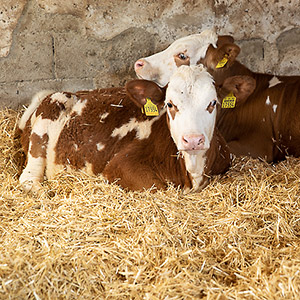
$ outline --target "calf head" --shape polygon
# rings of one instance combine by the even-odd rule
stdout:
[[[201,63],[205,66],[221,72],[224,68],[228,68],[234,61],[240,50],[238,46],[233,43],[233,38],[229,36],[218,36],[213,30],[206,30],[199,34],[195,34],[181,38],[172,43],[167,49],[148,57],[139,59],[135,64],[135,71],[138,78],[150,80],[155,82],[162,87],[167,85],[172,74],[182,65],[187,65],[191,66]],[[222,67],[215,68],[221,60],[226,61]]]
[[[208,47],[211,44],[215,45],[217,41],[217,36],[215,32],[210,30],[206,30],[199,34],[196,34],[181,38],[172,43],[167,49],[148,57],[139,59],[135,64],[135,71],[138,77],[139,78],[151,80],[155,82],[162,87],[167,85],[171,76],[180,65],[196,65],[200,58],[204,58]]]

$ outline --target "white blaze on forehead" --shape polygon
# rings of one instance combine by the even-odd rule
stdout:
[[[169,81],[171,76],[177,68],[174,58],[175,55],[176,57],[179,53],[183,53],[189,57],[189,65],[196,65],[200,58],[204,58],[206,54],[208,48],[211,44],[215,47],[217,40],[218,36],[214,31],[210,30],[206,30],[201,33],[188,36],[179,39],[172,43],[168,48],[161,52],[155,54],[144,59],[146,63],[145,67],[137,72],[138,77],[145,79],[152,80],[156,82],[159,86],[165,86]]]
[[[271,102],[269,96],[268,96],[265,103],[267,104],[265,105],[271,105]]]
[[[273,77],[272,78],[269,82],[269,88],[273,87],[281,83],[281,81],[275,76]]]
[[[165,103],[171,101],[178,109],[173,120],[169,112],[170,120],[170,126],[171,134],[179,150],[182,150],[182,136],[189,134],[203,134],[205,138],[205,148],[208,148],[212,137],[215,125],[216,113],[215,108],[210,114],[207,108],[212,101],[217,99],[216,91],[214,86],[214,82],[211,76],[202,65],[189,67],[187,66],[181,66],[174,74],[171,78],[167,89]]]
[[[274,113],[276,113],[277,107],[277,105],[275,104],[272,106]]]
[[[130,131],[136,130],[136,138],[142,140],[140,139],[145,139],[149,137],[151,133],[151,128],[153,123],[160,118],[163,114],[163,110],[162,109],[159,116],[153,118],[142,122],[138,122],[135,118],[131,118],[128,123],[125,124],[118,128],[114,129],[111,135],[113,137],[117,137],[118,135],[119,139],[121,139],[127,135]]]

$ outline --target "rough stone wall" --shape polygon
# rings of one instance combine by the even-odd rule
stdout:
[[[288,75],[300,74],[300,0],[237,0],[153,0],[149,1],[131,0],[0,0],[0,106],[17,107],[22,104],[28,104],[33,94],[42,89],[67,90],[71,91],[101,87],[119,86],[134,77],[133,64],[139,58],[162,50],[177,38],[190,34],[199,32],[206,28],[215,28],[219,34],[232,34],[242,49],[239,59],[254,71]]]

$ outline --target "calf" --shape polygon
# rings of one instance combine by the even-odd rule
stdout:
[[[123,187],[135,190],[152,187],[165,188],[169,182],[182,187],[187,191],[199,191],[208,181],[208,176],[225,172],[230,162],[228,149],[222,137],[215,128],[217,94],[211,77],[202,66],[191,68],[182,66],[172,77],[165,96],[165,91],[153,82],[144,80],[133,80],[126,85],[127,95],[124,88],[117,88],[71,93],[54,93],[41,100],[34,100],[20,121],[23,147],[27,153],[27,164],[20,177],[20,182],[26,190],[38,187],[38,183],[42,181],[45,173],[47,178],[52,178],[58,171],[70,168],[81,169],[92,174],[103,173],[111,182],[116,181]],[[141,107],[146,113],[148,100],[158,107],[153,110],[158,116],[147,116],[141,112]],[[223,92],[224,86],[219,92]]]
[[[229,103],[227,97],[219,108],[218,106],[217,126],[227,142],[231,152],[238,156],[245,155],[266,160],[268,163],[284,159],[286,155],[300,156],[300,122],[298,117],[300,109],[300,76],[278,76],[266,74],[254,73],[235,59],[240,51],[233,38],[229,36],[219,36],[215,44],[211,43],[207,48],[204,56],[195,55],[198,42],[198,35],[192,35],[176,41],[166,50],[149,57],[138,60],[135,65],[137,77],[154,81],[162,86],[166,84],[171,74],[177,67],[177,63],[179,59],[189,65],[201,63],[205,65],[215,81],[217,87],[222,88],[224,84],[228,87],[220,94],[224,97],[232,93],[239,94],[239,100],[232,98],[229,106],[224,103]],[[230,78],[232,85],[228,85],[227,78]],[[244,80],[242,85],[239,84],[244,75]],[[234,81],[232,76],[237,76]],[[204,49],[199,46],[200,51]]]

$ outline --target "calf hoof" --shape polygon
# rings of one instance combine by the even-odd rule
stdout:
[[[35,181],[31,180],[26,180],[23,182],[21,182],[21,187],[23,191],[23,192],[27,193],[31,192],[32,193],[36,193],[40,191],[41,187],[41,186],[40,182]]]

